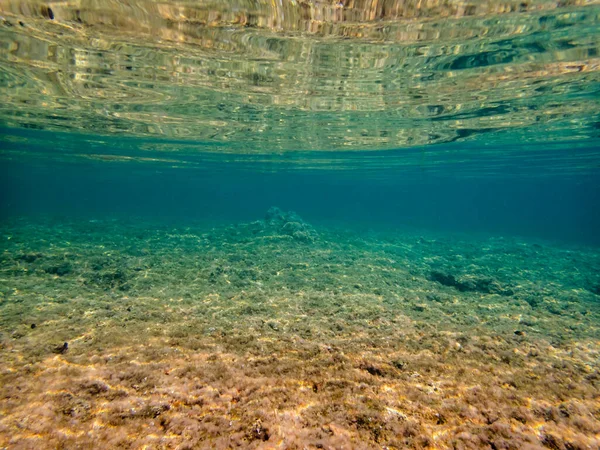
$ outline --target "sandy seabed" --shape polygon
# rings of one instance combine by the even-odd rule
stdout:
[[[409,231],[384,232],[313,228],[294,214],[271,210],[263,220],[232,225],[169,225],[137,221],[14,218],[0,224],[0,448],[25,449],[65,448],[188,449],[196,448],[325,449],[600,449],[600,250],[510,237],[455,235]]]

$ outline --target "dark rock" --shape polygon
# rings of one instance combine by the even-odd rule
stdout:
[[[52,20],[54,19],[54,15],[53,11],[49,6],[43,5],[40,8],[40,12],[42,16],[48,19]]]
[[[385,369],[379,367],[371,363],[367,362],[364,362],[360,364],[359,368],[366,371],[370,374],[374,376],[378,376],[381,377],[385,376]]]
[[[265,441],[269,440],[270,436],[268,429],[262,425],[260,420],[257,420],[252,427],[248,434],[247,432],[249,440],[258,440]]]
[[[27,253],[20,255],[16,258],[19,260],[27,263],[31,263],[37,260],[38,259],[43,257],[44,256],[40,253]]]
[[[547,448],[554,449],[558,450],[566,448],[561,440],[555,436],[550,434],[543,433],[540,437],[540,440],[543,445]]]
[[[544,300],[537,295],[535,294],[531,294],[533,295],[528,295],[523,299],[533,308],[535,308],[540,305],[543,301]]]
[[[69,349],[69,347],[68,342],[64,342],[64,343],[54,348],[53,352],[59,354],[66,354]]]
[[[501,286],[497,281],[490,278],[482,278],[466,277],[458,279],[453,275],[439,271],[432,271],[429,275],[429,279],[445,286],[453,287],[461,292],[477,292],[507,296],[513,295],[514,291],[509,288]]]
[[[96,259],[92,260],[90,265],[91,269],[95,271],[99,271],[103,269],[107,264],[108,266],[108,262],[104,260],[102,260],[98,258],[99,259]]]
[[[53,265],[45,267],[44,270],[45,272],[50,274],[59,276],[61,277],[66,275],[72,272],[73,270],[72,266],[69,262],[65,262],[55,265]]]
[[[445,286],[455,287],[459,284],[456,279],[453,275],[437,271],[432,271],[429,276],[429,280],[437,282]]]
[[[407,368],[407,362],[403,360],[397,359],[395,361],[394,359],[391,363],[395,368],[399,370],[403,370]]]
[[[595,371],[585,376],[585,378],[586,380],[594,382],[595,381],[600,381],[600,371],[598,370]]]

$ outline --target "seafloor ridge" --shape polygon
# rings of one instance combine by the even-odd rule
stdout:
[[[294,214],[272,209],[263,220],[235,225],[185,227],[144,222],[101,220],[12,219],[2,224],[0,270],[0,448],[320,448],[335,449],[400,448],[587,449],[600,447],[600,278],[600,250],[521,239],[402,231],[395,232],[355,231],[310,226]]]

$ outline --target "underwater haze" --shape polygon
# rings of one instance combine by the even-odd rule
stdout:
[[[205,1],[105,0],[74,2],[0,0],[0,449],[89,448],[168,449],[597,449],[600,443],[600,2],[595,0],[470,1],[466,0],[257,0]]]

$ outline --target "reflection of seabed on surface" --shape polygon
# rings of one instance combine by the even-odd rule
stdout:
[[[591,138],[600,108],[596,93],[600,49],[594,39],[600,14],[597,5],[557,7],[550,2],[536,0],[516,9],[514,2],[481,2],[466,9],[452,5],[416,8],[393,1],[394,7],[355,2],[341,8],[327,2],[244,3],[235,8],[231,2],[189,5],[141,2],[134,5],[100,1],[91,5],[52,4],[53,18],[36,8],[18,8],[19,2],[5,2],[2,7],[0,68],[6,80],[0,91],[4,99],[0,112],[0,124],[10,127],[182,140],[189,143],[230,144],[240,153],[268,153],[315,150],[374,150],[457,142],[502,141],[508,131],[516,142],[557,141]],[[159,142],[146,147],[148,151],[169,150]]]

